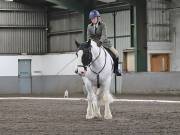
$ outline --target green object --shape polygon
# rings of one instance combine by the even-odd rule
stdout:
[[[135,68],[136,72],[146,72],[147,70],[147,32],[146,19],[147,21],[146,14],[146,1],[144,0],[137,0],[133,10],[134,14],[134,40],[135,54]]]

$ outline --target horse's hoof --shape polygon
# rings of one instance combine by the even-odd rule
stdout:
[[[102,118],[101,114],[95,114],[94,117],[98,118]]]
[[[104,119],[101,117],[94,117],[94,119],[98,121],[102,121]]]
[[[87,115],[86,114],[86,119],[93,119],[95,117]]]
[[[112,115],[105,115],[104,118],[107,119],[112,119]]]

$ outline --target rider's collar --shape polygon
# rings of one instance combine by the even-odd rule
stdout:
[[[98,25],[97,26],[101,24],[100,20],[97,24],[94,25]],[[91,23],[91,27],[92,26],[95,24]]]

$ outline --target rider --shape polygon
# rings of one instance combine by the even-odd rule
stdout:
[[[113,47],[109,40],[107,39],[106,26],[101,20],[100,13],[96,10],[92,10],[89,14],[89,18],[91,21],[92,22],[88,25],[87,32],[87,38],[90,39],[94,40],[97,44],[99,46],[103,45],[106,49],[113,53],[115,57],[113,58],[114,62],[114,72],[117,76],[121,76],[121,74],[118,69],[119,54],[117,50]]]

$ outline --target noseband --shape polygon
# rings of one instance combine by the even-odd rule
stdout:
[[[87,66],[81,65],[77,65],[77,67],[83,67],[86,72],[87,70]]]

